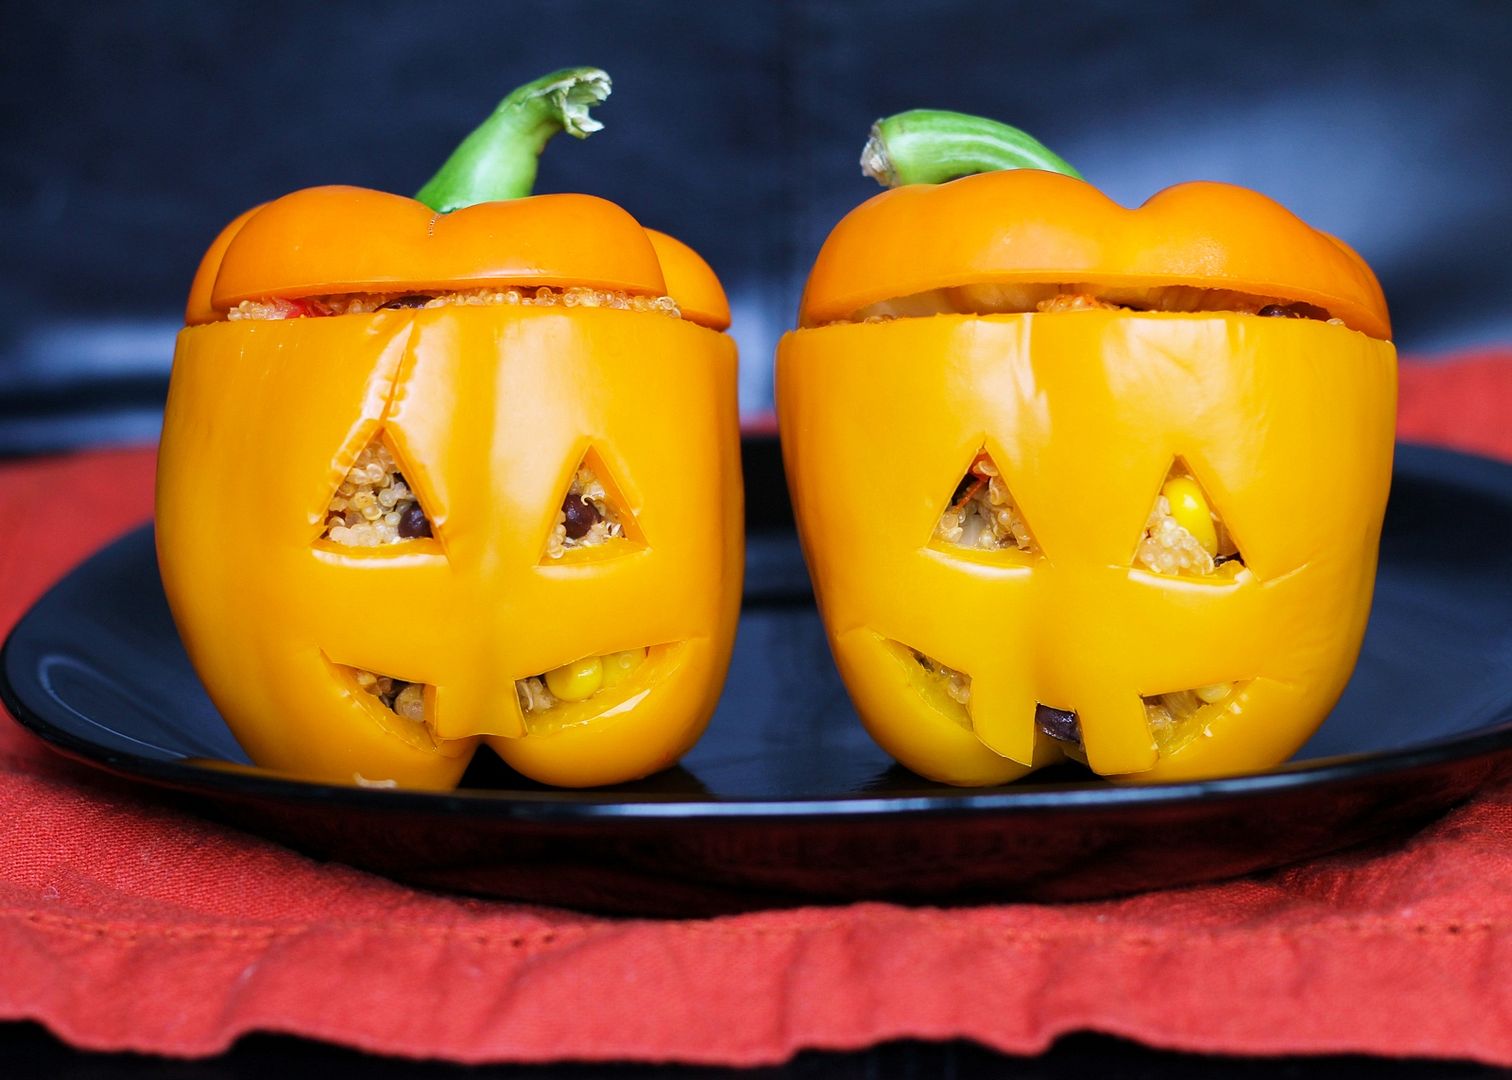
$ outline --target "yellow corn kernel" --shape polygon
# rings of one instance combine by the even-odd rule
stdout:
[[[1168,500],[1171,517],[1194,537],[1210,555],[1217,555],[1217,533],[1208,504],[1198,484],[1189,477],[1180,476],[1171,478],[1164,486],[1161,493]]]
[[[1225,682],[1196,688],[1194,693],[1205,703],[1211,704],[1224,700],[1234,691],[1232,683]]]
[[[615,686],[627,680],[646,658],[646,648],[637,648],[608,654],[602,657],[602,687],[607,688]]]
[[[604,682],[604,667],[600,656],[589,656],[549,671],[545,675],[545,682],[550,691],[556,698],[567,701],[582,701],[591,696],[601,688]]]

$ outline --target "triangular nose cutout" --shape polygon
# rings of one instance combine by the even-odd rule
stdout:
[[[984,450],[977,455],[955,488],[934,530],[936,541],[962,548],[983,551],[1014,549],[1031,554],[1040,552],[1038,546],[1003,477],[990,455]]]
[[[548,538],[544,563],[559,560],[572,551],[605,546],[615,541],[627,541],[636,545],[644,545],[645,541],[629,505],[599,455],[590,447],[574,472],[567,490],[558,504],[552,532]]]
[[[1136,550],[1134,561],[1136,567],[1161,575],[1199,577],[1216,575],[1231,576],[1244,566],[1243,554],[1193,473],[1179,457],[1172,465],[1154,501]]]
[[[431,521],[417,494],[405,480],[400,462],[379,432],[374,436],[358,455],[329,502],[322,538],[343,546],[372,547],[432,536]]]

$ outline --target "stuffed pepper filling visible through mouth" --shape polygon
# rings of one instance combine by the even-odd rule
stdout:
[[[376,698],[388,709],[401,718],[420,724],[425,723],[424,684],[413,683],[361,669],[353,669],[354,680],[360,689]]]
[[[1227,682],[1142,698],[1151,736],[1161,753],[1170,753],[1197,737],[1209,735],[1209,721],[1236,704],[1238,684]],[[954,669],[915,649],[907,649],[908,654],[918,667],[914,680],[915,689],[934,707],[968,729],[971,725],[972,680],[969,675]],[[1086,763],[1079,718],[1075,711],[1036,703],[1034,715],[1035,725],[1043,734],[1057,742],[1070,758]]]
[[[601,692],[621,685],[645,662],[648,650],[644,647],[584,657],[541,674],[518,680],[515,687],[522,712],[528,716],[553,710],[562,704],[589,700]]]

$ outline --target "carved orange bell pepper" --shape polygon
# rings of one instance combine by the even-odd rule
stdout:
[[[800,325],[778,348],[777,400],[785,460],[806,555],[834,655],[864,724],[881,745],[914,771],[952,784],[997,784],[1069,754],[1102,774],[1149,781],[1261,770],[1286,758],[1317,728],[1342,691],[1357,656],[1369,608],[1391,463],[1396,371],[1386,307],[1373,273],[1353,251],[1255,192],[1214,182],[1177,185],[1131,211],[1113,203],[1021,131],[960,114],[910,113],[879,122],[862,162],[883,184],[904,182],[853,210],[823,244],[803,298]]]
[[[194,281],[174,363],[158,468],[157,539],[165,588],[188,653],[216,705],[257,765],[331,782],[449,788],[484,742],[522,773],[553,785],[597,785],[638,777],[671,764],[697,740],[714,708],[731,651],[740,592],[742,545],[735,346],[724,333],[730,313],[718,280],[696,253],[601,198],[572,194],[528,196],[540,148],[560,129],[580,136],[598,128],[587,108],[609,92],[607,75],[572,68],[514,92],[422,191],[419,200],[346,186],[299,190],[241,215],[213,243]]]

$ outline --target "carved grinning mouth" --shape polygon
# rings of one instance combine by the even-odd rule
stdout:
[[[513,687],[526,735],[545,735],[592,720],[636,702],[676,666],[681,644],[671,643],[587,656],[542,673],[513,681]],[[413,681],[356,666],[337,663],[326,657],[336,677],[386,730],[420,747],[442,750],[474,733],[447,739],[436,732],[436,685]]]
[[[1141,697],[1151,737],[1160,754],[1170,755],[1196,739],[1211,735],[1211,724],[1225,713],[1241,711],[1249,682],[1248,678]],[[884,642],[886,648],[906,666],[912,686],[926,704],[959,725],[972,730],[973,689],[971,676],[900,642]],[[1042,735],[1056,742],[1069,756],[1085,762],[1083,735],[1078,711],[1035,702],[1031,716],[1025,716]]]

